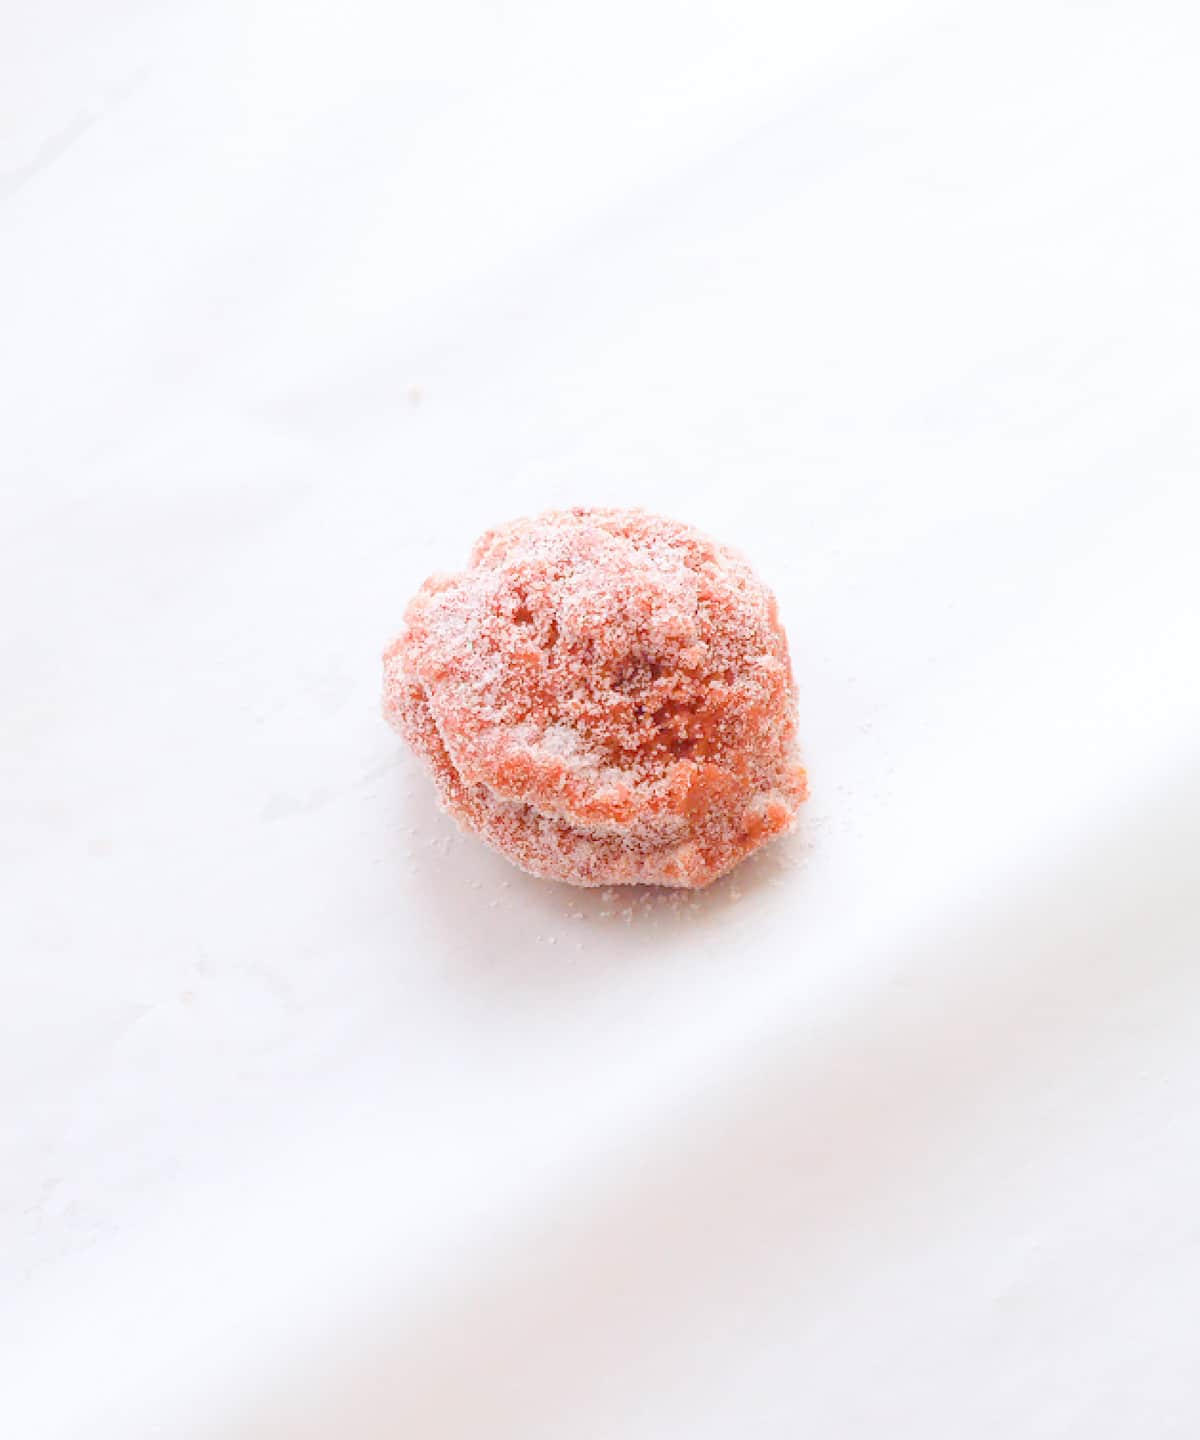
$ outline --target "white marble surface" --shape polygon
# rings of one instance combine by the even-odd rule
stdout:
[[[1163,1440],[1200,1431],[1194,1340],[1200,1261],[1198,493],[1200,23],[1191,4],[805,4],[210,4],[8,0],[0,27],[0,595],[3,601],[0,980],[0,1433],[21,1440],[268,1437],[1051,1437]],[[553,503],[638,502],[685,516],[746,549],[776,588],[793,637],[813,798],[801,833],[695,900],[581,893],[528,880],[452,829],[377,714],[378,653],[422,575],[459,562],[483,525]]]

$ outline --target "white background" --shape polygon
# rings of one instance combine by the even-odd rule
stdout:
[[[0,684],[0,1433],[21,1440],[355,1437],[687,1437],[1166,1440],[1200,1432],[1200,1303],[1200,582],[1197,571],[1200,356],[1200,23],[1192,3],[669,3],[160,3],[9,0],[0,13]],[[580,892],[528,879],[453,829],[378,714],[379,653],[424,574],[457,566],[488,523],[564,503],[636,503],[678,514],[744,549],[777,591],[791,633],[813,796],[800,831],[700,897]]]

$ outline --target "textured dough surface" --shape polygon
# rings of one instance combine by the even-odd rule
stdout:
[[[443,806],[463,824],[532,874],[587,885],[638,883],[700,888],[725,873],[766,840],[789,829],[806,794],[805,773],[795,754],[795,695],[786,642],[773,597],[741,557],[682,523],[638,510],[576,508],[512,522],[481,537],[463,573],[430,576],[407,608],[403,629],[384,655],[384,714],[430,767]]]

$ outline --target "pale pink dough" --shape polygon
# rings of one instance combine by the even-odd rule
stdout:
[[[789,829],[806,794],[806,777],[795,753],[795,697],[786,641],[774,598],[741,557],[681,523],[638,510],[578,508],[515,521],[482,536],[464,572],[428,578],[408,607],[403,630],[384,655],[384,712],[432,771],[442,803],[460,822],[532,874],[587,885],[640,883],[699,888],[719,877],[771,837]]]

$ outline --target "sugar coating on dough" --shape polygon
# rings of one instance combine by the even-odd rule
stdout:
[[[786,641],[773,596],[741,557],[682,523],[639,510],[578,508],[515,521],[484,534],[462,573],[430,576],[410,603],[401,632],[384,654],[384,713],[428,765],[445,808],[463,824],[532,874],[584,885],[640,883],[694,888],[709,884],[770,838],[789,829],[806,794],[806,775],[795,754],[795,695]]]

